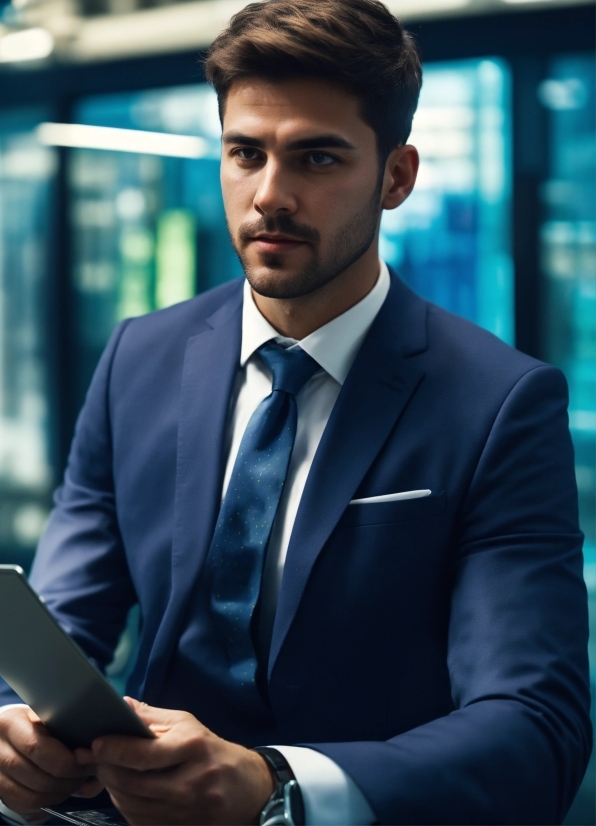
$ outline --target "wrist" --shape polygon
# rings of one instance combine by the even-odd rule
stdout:
[[[268,761],[262,754],[255,750],[250,749],[255,758],[255,762],[258,767],[258,783],[260,807],[255,821],[258,825],[261,811],[277,787],[277,780]]]
[[[243,794],[237,798],[237,807],[232,813],[228,812],[228,820],[222,821],[228,823],[259,824],[261,812],[275,789],[276,783],[266,760],[253,750],[235,746],[235,748],[241,748],[244,753],[242,763],[238,765],[241,775],[238,779],[239,784],[244,790]]]
[[[305,822],[303,802],[301,792],[293,772],[287,760],[278,750],[270,747],[258,747],[254,749],[264,760],[267,764],[275,786],[272,793],[262,809],[257,823],[261,826],[303,826]]]
[[[268,763],[261,755],[257,755],[259,758],[259,774],[263,777],[263,781],[259,785],[260,790],[258,798],[258,809],[251,820],[252,826],[259,826],[260,822],[261,814],[275,790],[276,786],[276,782],[270,770]]]

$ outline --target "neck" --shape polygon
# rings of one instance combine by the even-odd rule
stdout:
[[[378,246],[374,244],[361,258],[331,281],[308,295],[290,299],[267,298],[252,291],[253,298],[258,309],[265,318],[280,334],[299,341],[348,310],[364,298],[376,284],[379,274]]]

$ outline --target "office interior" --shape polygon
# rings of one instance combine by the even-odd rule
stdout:
[[[227,235],[219,184],[220,125],[213,91],[204,82],[199,55],[240,3],[235,0],[199,0],[165,4],[151,0],[14,0],[0,4],[0,561],[29,567],[64,469],[74,424],[97,360],[117,321],[165,307],[243,274]],[[411,140],[420,150],[422,161],[417,189],[404,206],[383,216],[380,253],[419,294],[479,324],[511,344],[564,370],[570,389],[570,426],[574,444],[592,632],[590,653],[593,696],[596,679],[596,215],[595,10],[592,2],[535,0],[398,0],[388,4],[418,37],[425,66],[425,82]],[[595,767],[593,759],[566,823],[595,824]],[[111,667],[112,680],[122,688],[134,651],[134,612]]]

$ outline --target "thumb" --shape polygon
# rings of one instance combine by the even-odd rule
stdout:
[[[125,695],[124,699],[134,712],[148,725],[168,728],[180,721],[181,717],[185,712],[176,711],[154,707]]]
[[[94,777],[89,777],[72,796],[85,798],[94,797],[100,793],[104,787],[103,783]]]
[[[29,718],[31,722],[38,723],[42,723],[42,722],[39,716],[29,707],[27,707],[27,713]]]

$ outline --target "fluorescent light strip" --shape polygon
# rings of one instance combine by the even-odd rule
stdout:
[[[105,15],[86,19],[82,21],[69,52],[74,59],[87,60],[108,59],[124,55],[153,54],[207,47],[229,22],[230,18],[248,4],[248,0],[188,0],[186,2],[146,9],[123,15]],[[486,3],[499,5],[499,0],[385,0],[393,14],[406,19],[422,17],[429,15],[461,12],[469,7],[475,10],[478,3],[482,9]]]
[[[112,59],[127,56],[164,53],[197,49],[207,47],[229,22],[231,16],[245,7],[250,0],[187,0],[182,2],[140,10],[128,14],[104,15],[77,20],[76,32],[68,46],[61,46],[71,59],[83,61]],[[509,4],[541,4],[553,7],[590,3],[595,0],[384,0],[392,13],[406,21],[471,13],[478,14],[507,11]]]
[[[72,56],[81,59],[106,59],[122,55],[158,53],[193,49],[208,46],[228,23],[231,17],[247,5],[247,0],[190,0],[190,2],[178,3],[137,11],[133,13],[120,15],[105,15],[84,20],[72,45]]]
[[[407,17],[424,16],[435,13],[465,8],[471,4],[472,0],[385,0],[385,4],[393,14],[400,18]]]
[[[6,34],[0,38],[0,62],[21,62],[46,58],[51,54],[54,48],[54,39],[48,31],[40,27],[36,27]]]
[[[45,145],[93,149],[196,159],[211,155],[208,141],[200,137],[136,130],[76,124],[55,123],[47,122],[39,125],[36,130],[36,136],[39,142]]]

